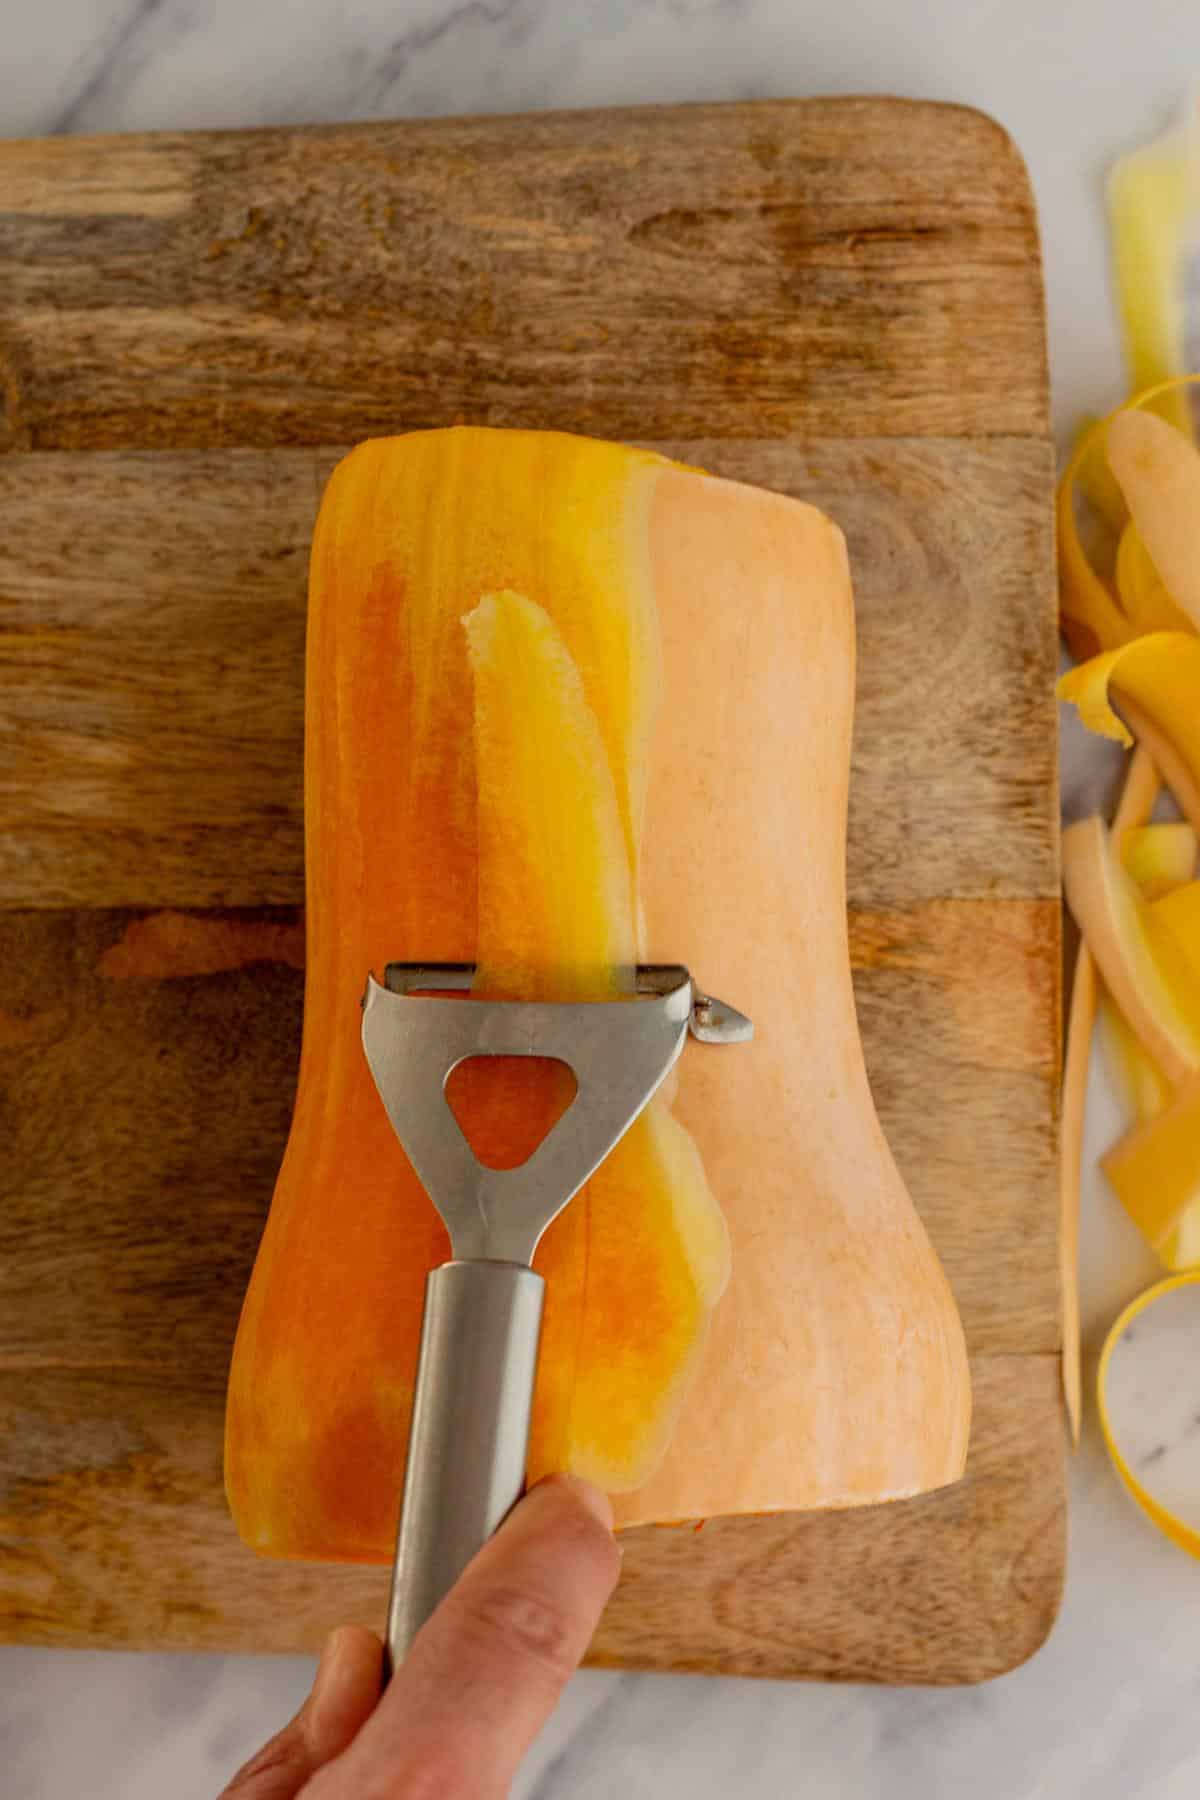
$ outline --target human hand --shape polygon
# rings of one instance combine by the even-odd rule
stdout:
[[[380,1697],[382,1644],[372,1631],[350,1625],[334,1632],[325,1645],[312,1691],[297,1716],[235,1776],[218,1800],[440,1800],[504,1800],[526,1750],[550,1715],[585,1650],[618,1576],[620,1554],[611,1531],[611,1508],[601,1492],[570,1476],[552,1476],[530,1491],[479,1554],[415,1640],[408,1656]]]

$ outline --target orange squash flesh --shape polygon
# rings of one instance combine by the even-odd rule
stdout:
[[[569,998],[618,996],[635,959],[681,960],[756,1019],[757,1043],[735,1051],[688,1049],[678,1075],[547,1234],[537,1261],[549,1284],[529,1473],[565,1466],[616,1489],[620,1522],[882,1499],[955,1480],[965,1457],[970,1394],[961,1330],[948,1288],[885,1147],[867,1090],[849,980],[842,871],[853,676],[852,612],[841,537],[812,508],[683,470],[649,454],[557,435],[451,430],[361,446],[333,475],[313,542],[306,755],[309,932],[304,1042],[293,1128],[238,1332],[227,1409],[226,1476],[233,1513],[246,1542],[271,1555],[379,1561],[392,1554],[426,1270],[449,1254],[446,1236],[389,1127],[360,1047],[358,1002],[367,972],[392,959],[479,961],[478,992]],[[455,1082],[454,1108],[489,1161],[512,1161],[569,1099],[560,1067],[468,1066]],[[733,1288],[707,1328],[730,1267],[717,1194],[733,1229]]]

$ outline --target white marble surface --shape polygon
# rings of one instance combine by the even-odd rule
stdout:
[[[887,91],[969,102],[993,111],[1013,132],[1029,160],[1043,213],[1057,425],[1119,396],[1121,375],[1107,282],[1099,181],[1109,158],[1157,125],[1200,66],[1200,9],[1190,0],[540,0],[52,0],[5,0],[0,18],[0,134],[213,126],[700,98]],[[520,1800],[638,1800],[647,1795],[922,1799],[971,1793],[973,1800],[1183,1800],[1200,1792],[1200,1570],[1146,1529],[1114,1483],[1090,1432],[1074,1474],[1070,1571],[1062,1619],[1049,1645],[1030,1666],[984,1689],[937,1693],[582,1675],[522,1778]],[[210,1800],[231,1771],[297,1704],[312,1671],[303,1659],[140,1658],[0,1649],[0,1786],[8,1800]],[[1113,1202],[1095,1178],[1085,1198],[1085,1321],[1090,1342],[1153,1270]],[[1073,808],[1098,769],[1070,746],[1067,790]],[[1098,1148],[1112,1132],[1098,1094],[1089,1125]]]

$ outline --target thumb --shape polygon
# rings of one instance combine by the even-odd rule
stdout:
[[[533,1489],[479,1554],[418,1635],[375,1712],[344,1755],[317,1777],[306,1800],[351,1800],[364,1794],[434,1793],[447,1799],[496,1800],[507,1794],[524,1753],[553,1710],[565,1684],[581,1660],[617,1579],[621,1557],[611,1530],[612,1511],[604,1494],[575,1478],[555,1475]]]
[[[332,1632],[324,1647],[310,1694],[299,1713],[235,1775],[218,1800],[294,1800],[311,1776],[346,1749],[376,1705],[379,1696],[381,1672],[381,1642],[370,1630],[348,1625]]]

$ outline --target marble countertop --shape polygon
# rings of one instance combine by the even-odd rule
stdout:
[[[867,0],[396,0],[259,0],[49,0],[8,12],[0,55],[0,135],[222,126],[641,102],[882,91],[974,103],[998,116],[1025,152],[1040,202],[1045,248],[1056,425],[1064,437],[1078,414],[1118,399],[1122,380],[1108,281],[1100,179],[1111,156],[1159,127],[1200,65],[1200,8],[1174,0]],[[970,1793],[974,1800],[1181,1800],[1200,1791],[1195,1705],[1200,1685],[1200,1571],[1143,1524],[1114,1482],[1091,1425],[1072,1475],[1071,1560],[1062,1618],[1049,1644],[1030,1665],[983,1689],[936,1692],[807,1687],[589,1673],[578,1677],[516,1790],[520,1800],[801,1795],[913,1800]],[[211,1800],[236,1765],[295,1709],[312,1675],[308,1660],[153,1657],[0,1649],[0,1755],[7,1800]],[[1085,1194],[1084,1329],[1092,1347],[1121,1304],[1154,1273],[1098,1177]],[[1065,804],[1075,812],[1106,772],[1069,729],[1064,740]],[[1111,1102],[1096,1084],[1088,1131],[1097,1149],[1112,1135]]]

